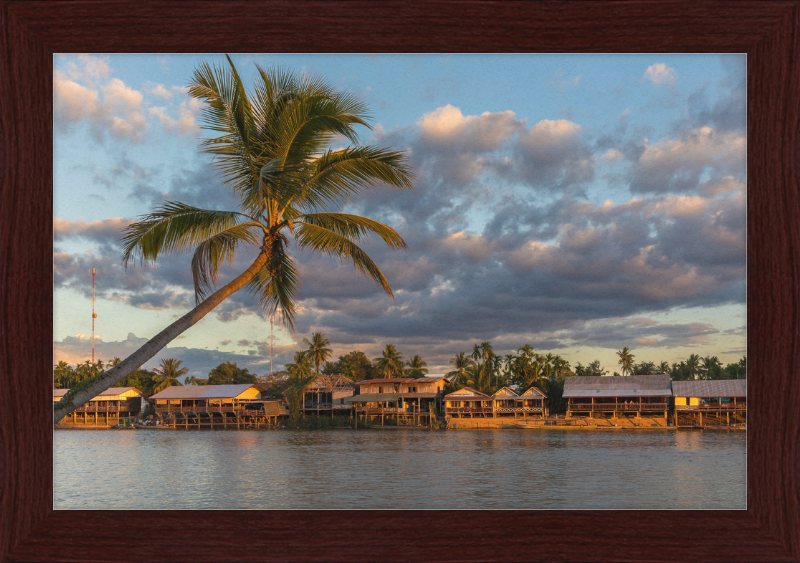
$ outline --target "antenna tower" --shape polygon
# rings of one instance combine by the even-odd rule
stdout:
[[[273,360],[273,344],[274,340],[273,331],[273,315],[270,315],[270,358],[271,374],[274,373]]]
[[[96,270],[93,262],[92,275],[92,364],[96,363],[95,362],[95,348],[94,344],[95,336],[95,318],[98,316],[95,312],[95,282]]]

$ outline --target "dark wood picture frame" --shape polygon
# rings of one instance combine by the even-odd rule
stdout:
[[[800,354],[800,260],[800,0],[737,1],[495,2],[247,1],[207,2],[0,0],[0,92],[0,510],[0,561],[233,561],[388,560],[800,561]],[[52,506],[52,438],[50,381],[52,340],[52,54],[60,52],[735,52],[748,54],[748,143],[747,264],[749,400],[747,511],[189,511],[53,511]]]

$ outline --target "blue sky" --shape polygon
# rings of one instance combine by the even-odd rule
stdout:
[[[746,350],[745,303],[745,55],[538,55],[232,55],[246,85],[255,80],[255,63],[323,76],[331,84],[360,96],[368,105],[373,130],[363,129],[361,142],[406,150],[418,177],[413,191],[376,190],[348,209],[389,223],[408,241],[409,250],[400,252],[366,244],[396,293],[393,302],[347,266],[301,254],[302,300],[295,333],[276,329],[276,369],[316,330],[326,333],[337,356],[359,348],[373,358],[390,341],[407,357],[420,354],[434,373],[446,373],[449,357],[490,339],[498,353],[508,353],[526,343],[583,364],[599,358],[605,369],[616,370],[616,350],[628,345],[639,360],[679,362],[690,354],[717,355],[724,363],[737,361]],[[174,256],[155,267],[121,266],[117,237],[124,226],[170,199],[203,207],[235,209],[237,203],[217,179],[200,147],[199,104],[185,93],[194,69],[202,62],[225,64],[224,55],[57,55],[54,60],[55,360],[81,361],[91,356],[91,263],[98,265],[96,347],[100,358],[123,357],[187,311],[194,301],[188,254]],[[259,375],[269,371],[269,323],[248,294],[233,296],[145,366],[154,366],[161,357],[177,357],[198,376],[224,361],[236,361]],[[233,274],[247,267],[246,253],[228,271]]]

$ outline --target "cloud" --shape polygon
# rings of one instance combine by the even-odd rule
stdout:
[[[646,71],[643,77],[657,85],[666,84],[673,87],[677,79],[677,73],[674,68],[667,66],[666,63],[656,63],[649,66]]]
[[[146,136],[147,125],[143,114],[140,110],[143,99],[141,93],[128,87],[119,79],[113,79],[99,91],[82,85],[68,78],[56,69],[54,76],[54,115],[56,124],[63,130],[68,129],[73,124],[83,121],[89,122],[91,133],[96,140],[101,140],[107,135],[130,142],[142,142]]]
[[[746,139],[744,133],[715,131],[712,127],[705,126],[682,133],[678,138],[666,137],[655,143],[645,143],[645,150],[634,165],[630,188],[633,193],[656,193],[697,191],[703,174],[707,174],[719,178],[731,176],[734,178],[743,176],[745,167]]]
[[[185,101],[180,104],[177,111],[178,113],[177,120],[169,116],[167,108],[163,107],[153,107],[149,108],[149,114],[155,116],[163,128],[169,132],[177,132],[183,135],[193,135],[198,134],[200,130],[195,121],[195,113],[190,110]]]
[[[169,89],[165,87],[161,84],[150,84],[147,87],[147,91],[152,95],[167,100],[173,97],[173,92]]]

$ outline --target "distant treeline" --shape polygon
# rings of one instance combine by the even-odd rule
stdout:
[[[189,370],[181,367],[181,360],[162,359],[160,367],[152,370],[139,369],[117,385],[135,387],[148,396],[172,385],[209,385],[255,383],[266,396],[277,397],[290,386],[316,373],[339,374],[355,382],[375,378],[405,377],[420,378],[428,373],[427,363],[417,354],[407,358],[392,344],[387,344],[379,357],[370,360],[364,352],[355,350],[331,362],[332,352],[329,341],[322,333],[314,333],[310,339],[302,340],[308,348],[295,352],[293,362],[286,364],[284,370],[257,376],[233,362],[225,362],[210,371],[207,378],[184,377]],[[535,385],[548,395],[551,412],[561,412],[564,407],[562,397],[564,378],[572,376],[602,376],[610,374],[597,359],[585,366],[578,362],[575,366],[559,355],[538,353],[527,343],[512,353],[498,356],[494,351],[490,341],[474,344],[472,353],[460,352],[448,361],[452,369],[447,374],[451,381],[448,392],[468,386],[489,395],[505,386],[513,386],[523,391]],[[636,363],[633,351],[626,347],[617,351],[619,372],[612,372],[613,376],[667,373],[674,380],[715,379],[746,379],[746,357],[724,366],[716,356],[701,357],[695,353],[679,363],[645,361]],[[61,361],[54,368],[54,387],[68,387],[120,362],[118,357],[106,363],[88,361],[73,367]]]

